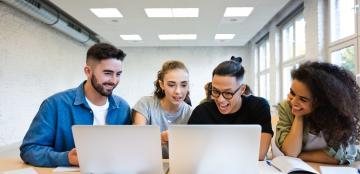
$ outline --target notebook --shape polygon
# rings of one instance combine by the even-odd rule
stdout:
[[[160,133],[159,127],[153,126],[122,126],[116,125],[96,126],[74,125],[72,128],[79,161],[80,171],[82,173],[125,173],[158,174],[163,173],[161,152]]]
[[[299,158],[292,157],[288,156],[278,156],[274,158],[273,158],[270,164],[271,165],[278,170],[284,173],[298,173],[315,174],[319,174],[316,170]]]
[[[221,173],[232,174],[250,174],[259,173],[259,166],[258,162],[260,145],[260,141],[261,127],[258,125],[170,125],[169,130],[169,165],[171,174],[217,174]]]

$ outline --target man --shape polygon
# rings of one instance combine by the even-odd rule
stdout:
[[[122,63],[126,55],[122,50],[116,48],[109,44],[101,43],[93,45],[87,52],[86,64],[84,69],[87,79],[76,88],[67,90],[56,94],[43,101],[37,114],[33,120],[20,148],[20,155],[24,162],[37,166],[51,167],[62,166],[78,165],[78,160],[71,129],[72,125],[105,125],[103,124],[116,125],[131,124],[130,109],[129,105],[124,99],[112,94],[113,89],[118,85],[122,71]]]
[[[271,125],[271,121],[270,108],[268,102],[264,99],[259,97],[251,96],[246,97],[242,95],[245,91],[246,85],[242,83],[245,71],[241,64],[242,59],[240,57],[236,58],[232,57],[232,60],[220,63],[213,71],[211,93],[213,100],[211,100],[201,104],[195,108],[189,120],[188,124],[259,124],[262,128],[260,147],[259,160],[264,160],[266,154],[268,150],[273,133]],[[246,143],[245,139],[244,143]]]

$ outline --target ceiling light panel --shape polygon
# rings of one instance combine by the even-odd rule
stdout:
[[[92,8],[89,10],[97,16],[97,17],[102,18],[118,18],[123,17],[123,16],[119,10],[115,8]]]
[[[172,17],[172,13],[171,8],[144,8],[145,12],[148,17]]]
[[[137,41],[142,40],[141,36],[139,35],[120,35],[120,37],[124,40],[129,40],[129,41],[133,40]]]
[[[172,11],[173,17],[198,17],[199,15],[199,8],[173,8]]]
[[[235,34],[216,34],[215,37],[216,40],[230,40],[234,38]]]
[[[195,34],[162,34],[158,35],[159,39],[162,40],[195,40],[197,39],[197,35]]]
[[[166,17],[164,18],[179,17],[198,17],[199,15],[199,9],[197,8],[146,8],[144,9],[147,16],[147,17],[152,18],[159,18]]]
[[[250,15],[254,8],[252,7],[227,7],[224,14],[224,17],[245,17]]]

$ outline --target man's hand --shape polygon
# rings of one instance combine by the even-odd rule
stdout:
[[[79,166],[79,164],[77,154],[76,148],[73,148],[68,154],[69,163],[74,166]]]
[[[162,145],[167,144],[168,144],[168,131],[167,130],[162,132],[161,133],[161,144],[164,144]]]

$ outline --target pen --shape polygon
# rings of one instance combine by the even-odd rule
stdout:
[[[271,161],[267,160],[266,159],[266,164],[276,169],[277,171],[282,172],[279,168],[272,164]],[[360,174],[360,173],[359,172],[359,174]]]

